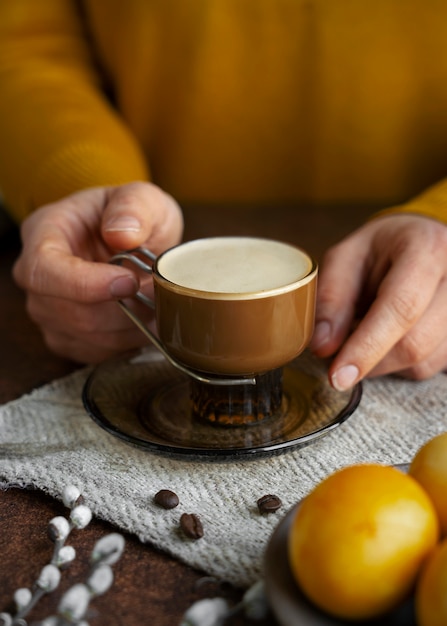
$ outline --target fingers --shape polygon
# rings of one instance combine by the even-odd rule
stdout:
[[[100,302],[133,295],[138,289],[138,280],[135,274],[130,270],[119,266],[93,262],[74,256],[61,247],[54,247],[49,239],[41,243],[38,247],[23,253],[14,266],[13,274],[17,284],[25,290],[32,293],[55,297],[75,302],[91,303]]]
[[[382,283],[376,299],[365,316],[351,335],[346,341],[335,359],[330,369],[331,382],[336,389],[342,390],[350,387],[376,367],[417,322],[431,303],[439,280],[437,273],[428,274],[422,259],[420,268],[412,273],[408,272],[404,258],[390,270]]]
[[[366,376],[395,372],[406,372],[419,377],[443,360],[443,354],[436,344],[442,344],[447,332],[443,330],[447,300],[445,281],[447,273],[447,229],[445,225],[425,217],[400,215],[387,217],[370,222],[329,251],[323,262],[318,293],[315,334],[311,346],[316,354],[324,357],[336,354],[329,371],[330,380],[335,389],[345,390]],[[359,323],[355,313],[367,302]]]
[[[106,335],[101,333],[96,335],[82,337],[63,333],[55,332],[49,329],[43,329],[43,334],[45,342],[48,347],[53,353],[81,364],[96,364],[113,357],[125,350],[132,350],[141,347],[145,344],[143,335],[140,333],[136,335],[133,330],[128,333],[120,332],[113,335]]]
[[[447,373],[447,340],[443,340],[437,347],[435,351],[425,360],[414,364],[410,367],[398,371],[398,374],[403,377],[414,380],[423,380],[431,377],[440,372]]]
[[[127,250],[145,244],[149,244],[152,251],[157,254],[179,242],[183,231],[183,220],[181,210],[173,198],[154,185],[146,183],[134,183],[110,190],[104,211],[101,226],[103,238],[113,250]]]
[[[83,363],[97,363],[117,353],[137,348],[147,344],[147,339],[143,334],[127,317],[121,310],[116,302],[111,302],[96,304],[75,303],[50,297],[37,297],[29,296],[27,302],[28,313],[35,323],[39,325],[48,347],[55,353]],[[139,310],[138,314],[143,318],[143,314]]]
[[[430,377],[447,366],[447,330],[445,326],[445,313],[447,309],[447,283],[444,279],[440,284],[432,301],[420,320],[406,333],[374,368],[369,372],[368,376],[377,376],[396,372],[405,377],[420,380]]]
[[[357,302],[365,280],[366,268],[365,246],[362,239],[358,237],[358,241],[354,239],[347,244],[343,243],[330,249],[326,254],[320,269],[318,281],[316,318],[315,329],[310,347],[313,352],[323,358],[331,355],[338,350],[350,331],[355,315]]]

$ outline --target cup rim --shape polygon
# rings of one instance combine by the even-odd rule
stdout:
[[[167,289],[178,294],[200,299],[233,301],[246,300],[253,300],[282,295],[288,293],[309,283],[315,278],[318,272],[318,264],[314,258],[304,249],[294,244],[287,242],[263,237],[249,236],[217,236],[215,237],[206,237],[183,242],[166,250],[159,255],[155,261],[153,268],[154,282],[159,282]],[[267,241],[285,245],[295,249],[302,253],[310,262],[310,269],[304,276],[290,283],[269,289],[243,292],[223,292],[202,290],[177,284],[164,276],[159,269],[159,263],[163,257],[173,250],[183,245],[194,242],[215,239],[247,239],[261,241]]]

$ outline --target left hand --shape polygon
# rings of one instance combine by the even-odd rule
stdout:
[[[370,221],[329,250],[324,257],[320,273],[317,301],[316,327],[310,348],[320,357],[336,355],[330,367],[329,378],[334,387],[341,390],[349,388],[362,378],[394,373],[413,379],[426,379],[447,367],[447,225],[432,219],[414,214],[391,214]]]
[[[151,183],[134,182],[116,187],[102,187],[86,189],[35,210],[21,225],[22,249],[12,271],[17,284],[26,292],[27,310],[32,320],[38,325],[49,348],[55,353],[80,363],[96,363],[121,353],[148,344],[145,335],[123,314],[116,300],[133,296],[139,288],[139,281],[134,271],[127,267],[109,264],[110,257],[118,250],[124,250],[138,246],[147,246],[156,254],[178,243],[182,236],[183,219],[179,205],[173,198]]]

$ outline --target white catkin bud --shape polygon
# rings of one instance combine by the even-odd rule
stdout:
[[[258,581],[247,590],[244,595],[242,600],[244,607],[244,612],[247,617],[252,620],[260,620],[266,618],[269,612],[269,608],[266,595],[265,594],[264,585],[263,581]]]
[[[12,620],[12,616],[9,614],[5,612],[1,612],[3,613],[0,613],[0,626],[12,626],[13,621]]]
[[[124,537],[118,533],[111,533],[97,541],[91,554],[90,560],[92,564],[100,562],[111,565],[118,561],[124,549],[125,543]]]
[[[76,552],[73,546],[63,546],[58,552],[56,560],[56,564],[58,567],[63,569],[69,565],[76,557]]]
[[[90,601],[90,592],[88,588],[85,584],[79,583],[69,589],[62,597],[58,607],[58,611],[61,616],[71,623],[71,622],[80,621],[86,612]]]
[[[48,527],[48,533],[53,541],[64,541],[68,536],[71,530],[69,522],[66,518],[61,516],[57,516],[50,520]]]
[[[73,508],[76,504],[77,501],[81,495],[81,493],[79,489],[73,485],[67,485],[64,489],[62,495],[62,499],[65,506],[69,508]]]
[[[90,590],[92,595],[97,596],[104,594],[112,586],[114,578],[113,572],[110,566],[105,564],[101,564],[96,568],[94,570],[87,580],[86,583]]]
[[[90,522],[92,518],[92,513],[90,509],[85,505],[79,505],[72,509],[70,515],[70,519],[73,525],[78,529],[82,529],[86,527]]]
[[[61,575],[60,571],[54,564],[49,564],[44,567],[41,571],[39,577],[36,582],[36,585],[47,593],[54,591],[58,586],[60,581]]]
[[[26,588],[20,588],[15,591],[14,596],[14,601],[19,612],[26,607],[30,602],[32,598],[32,593],[30,589]]]
[[[229,612],[229,605],[223,598],[214,598],[212,599],[203,599],[196,602],[187,610],[182,619],[180,626],[220,626]]]
[[[43,620],[39,622],[39,626],[59,626],[60,622],[59,617],[57,616],[50,616],[43,619]]]

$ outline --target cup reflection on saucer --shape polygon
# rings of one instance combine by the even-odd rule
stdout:
[[[255,376],[255,384],[221,386],[201,382],[194,379],[190,380],[191,409],[194,415],[200,419],[210,423],[222,426],[236,426],[257,424],[281,412],[283,403],[283,368],[278,368]]]

